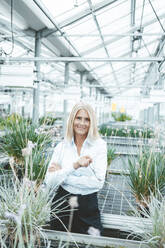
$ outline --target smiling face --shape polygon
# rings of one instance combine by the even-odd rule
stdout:
[[[88,114],[86,110],[81,109],[81,110],[78,111],[76,115],[73,123],[73,127],[74,135],[77,136],[84,136],[85,139],[87,137],[90,125],[90,119]]]

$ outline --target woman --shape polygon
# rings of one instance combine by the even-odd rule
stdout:
[[[48,169],[45,180],[47,185],[55,187],[56,185],[60,185],[53,200],[52,209],[53,209],[55,205],[59,204],[59,199],[61,199],[60,210],[57,218],[51,218],[50,224],[52,229],[56,230],[65,231],[68,227],[71,218],[70,214],[70,208],[68,203],[70,196],[77,196],[78,205],[73,214],[73,219],[71,229],[69,231],[81,233],[90,233],[91,227],[95,230],[99,230],[101,234],[102,228],[100,218],[100,214],[98,206],[97,193],[102,187],[104,183],[107,165],[107,149],[106,144],[100,137],[98,132],[95,114],[91,106],[81,102],[74,106],[69,116],[65,139],[56,146],[51,160]]]

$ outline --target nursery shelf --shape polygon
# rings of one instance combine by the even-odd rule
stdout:
[[[108,175],[109,174],[116,175],[129,175],[129,173],[130,175],[129,170],[125,170],[115,169],[111,169],[107,170]]]
[[[148,248],[148,245],[139,241],[138,241],[123,239],[110,238],[101,236],[102,237],[86,235],[82,234],[70,233],[55,231],[48,230],[44,230],[44,233],[46,237],[50,240],[51,240],[51,245],[53,244],[53,240],[56,244],[57,245],[57,241],[61,242],[62,243],[67,243],[72,244],[71,248],[76,247],[89,247],[96,248],[103,247],[107,247],[111,248],[111,247],[115,248],[119,247],[126,248],[140,248],[138,247],[144,248]],[[58,246],[50,246],[53,247],[58,247]]]
[[[123,151],[120,152],[120,151],[116,152],[115,153],[115,154],[120,156],[121,155],[127,155],[136,156],[139,154],[137,152],[133,152]]]
[[[112,229],[116,229],[121,231],[132,232],[130,231],[135,231],[135,227],[138,233],[142,233],[142,229],[144,231],[145,229],[148,230],[150,229],[152,224],[150,220],[147,218],[138,217],[121,215],[109,214],[105,214],[105,213],[101,215],[101,217],[104,229],[105,228]]]

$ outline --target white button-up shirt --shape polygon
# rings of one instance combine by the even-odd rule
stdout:
[[[102,187],[104,183],[107,166],[107,147],[106,143],[103,139],[99,138],[93,141],[92,141],[87,138],[84,142],[81,151],[80,156],[78,155],[77,148],[75,144],[73,138],[71,142],[65,140],[59,143],[55,148],[49,166],[54,162],[60,164],[61,169],[54,172],[46,172],[45,182],[48,186],[55,187],[58,185],[60,185],[66,190],[71,193],[84,195],[93,193],[99,191]],[[87,167],[81,167],[77,169],[74,169],[73,165],[81,156],[85,156],[87,155],[92,158],[92,163]]]

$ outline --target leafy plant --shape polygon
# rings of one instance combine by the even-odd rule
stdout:
[[[115,112],[112,113],[112,114],[112,118],[113,117],[115,121],[120,121],[124,122],[125,121],[130,120],[133,118],[125,113]]]
[[[165,242],[165,199],[159,191],[155,196],[151,193],[149,200],[149,201],[146,202],[144,198],[145,205],[149,206],[148,207],[148,211],[146,211],[146,209],[142,207],[142,210],[141,210],[147,219],[147,226],[145,220],[144,223],[142,218],[141,220],[141,224],[139,228],[134,222],[131,228],[133,230],[133,234],[137,235],[141,238],[140,239],[148,243],[149,247],[156,248],[164,248]],[[140,213],[134,208],[133,207],[134,216],[139,217],[140,217]]]
[[[116,158],[117,155],[115,154],[116,150],[115,148],[108,148],[107,153],[107,164],[110,165],[112,161]]]
[[[37,130],[36,126],[32,124],[30,124],[24,119],[19,117],[19,119],[15,118],[9,121],[5,131],[5,136],[1,137],[0,144],[0,149],[1,151],[9,156],[14,158],[14,165],[16,169],[16,171],[22,170],[21,174],[22,172],[23,174],[25,169],[24,167],[25,163],[24,162],[24,157],[22,153],[22,149],[26,148],[28,145],[29,140],[32,144],[35,144],[32,153],[33,168],[32,169],[33,173],[30,175],[33,175],[33,179],[35,179],[42,176],[43,178],[47,167],[48,162],[48,158],[46,158],[46,149],[51,142],[51,136],[47,134],[41,132]]]
[[[45,124],[46,125],[54,125],[57,119],[58,120],[62,118],[55,118],[51,116],[44,116],[39,119],[39,124],[41,125]]]
[[[30,181],[25,177],[24,180],[20,182],[18,181],[11,181],[10,184],[6,183],[0,184],[0,202],[1,206],[0,211],[0,220],[1,224],[3,224],[5,228],[1,229],[0,237],[1,247],[21,248],[25,248],[35,247],[36,242],[39,246],[41,237],[44,239],[44,236],[42,228],[48,225],[48,223],[50,212],[50,206],[52,199],[52,190],[41,187],[36,190],[36,186],[35,182]],[[52,214],[55,213],[58,208],[58,202],[56,206],[52,211]]]
[[[0,116],[0,130],[3,130],[5,125],[5,118]]]
[[[163,153],[159,152],[154,152],[153,149],[149,149],[151,150],[145,149],[147,150],[142,151],[138,157],[137,160],[134,158],[128,160],[129,166],[129,170],[130,174],[129,177],[130,181],[129,184],[138,202],[143,202],[144,198],[147,202],[151,194],[156,195],[158,191],[163,192],[165,185],[165,156]]]

